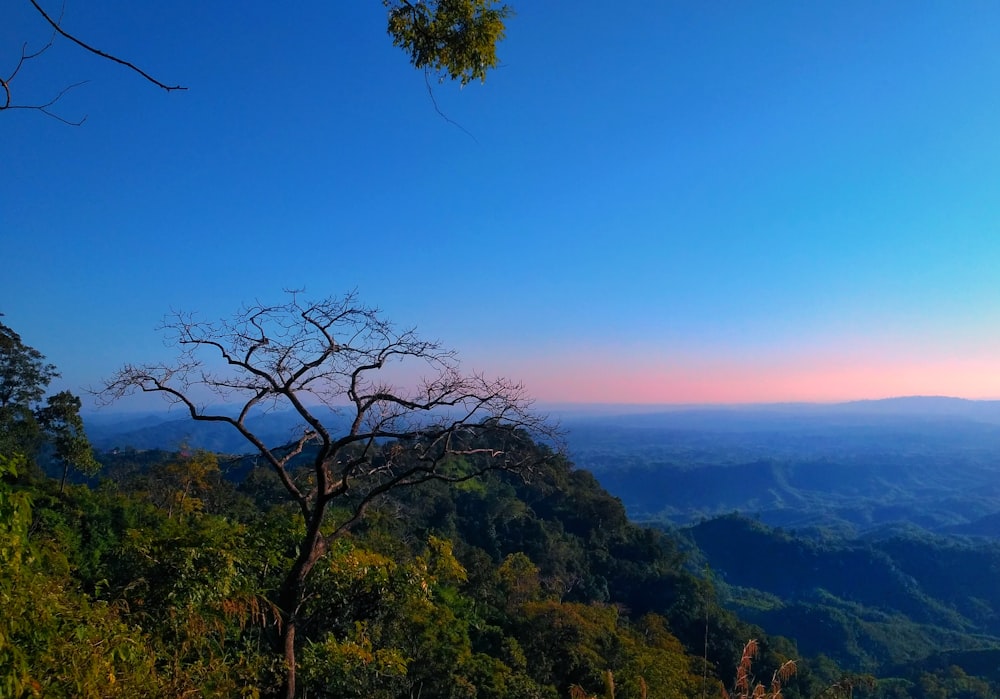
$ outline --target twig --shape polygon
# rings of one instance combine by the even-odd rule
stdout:
[[[87,120],[87,115],[78,121],[74,122],[66,119],[46,109],[53,105],[68,91],[87,83],[89,81],[82,81],[77,83],[69,85],[59,92],[55,97],[45,104],[37,105],[6,105],[3,109],[30,109],[39,111],[67,125],[74,126],[80,126]],[[6,82],[3,87],[6,89]],[[9,89],[7,93],[9,99]]]
[[[88,51],[101,57],[124,66],[136,72],[153,84],[167,91],[184,90],[189,88],[179,85],[169,86],[156,79],[132,63],[119,58],[91,46],[65,31],[57,21],[53,20],[35,0],[29,0],[34,7],[53,28],[58,33]]]
[[[435,111],[444,121],[456,127],[467,135],[479,146],[479,141],[474,135],[463,126],[446,115],[439,107],[434,94],[429,78],[429,70],[425,67],[424,74],[425,83],[430,100]]]

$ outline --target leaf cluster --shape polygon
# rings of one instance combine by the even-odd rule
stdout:
[[[485,81],[487,71],[496,67],[499,62],[496,52],[497,44],[504,38],[505,22],[513,13],[510,7],[492,0],[383,0],[388,12],[388,32],[393,39],[393,43],[407,52],[414,67],[436,73],[465,85],[476,80]]]

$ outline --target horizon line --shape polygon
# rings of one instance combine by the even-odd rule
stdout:
[[[970,398],[938,394],[914,394],[881,397],[834,400],[740,401],[726,402],[677,402],[601,401],[568,401],[535,399],[534,406],[542,410],[579,409],[620,409],[641,410],[664,409],[676,410],[713,408],[718,409],[774,408],[779,407],[831,407],[862,404],[886,403],[894,401],[948,401],[966,403],[993,403],[1000,402],[1000,398]],[[112,406],[101,406],[83,410],[83,414],[152,413],[171,412],[171,405],[165,405],[160,409],[154,409],[150,406],[131,410],[107,410]],[[220,403],[210,407],[230,405],[225,403]]]

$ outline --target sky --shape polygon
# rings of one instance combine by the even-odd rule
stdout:
[[[225,3],[188,0],[154,3],[66,0],[62,25],[97,48],[128,59],[159,79],[190,88],[168,94],[127,70],[59,41],[10,80],[14,103],[38,104],[82,80],[51,109],[78,128],[31,110],[0,111],[0,308],[4,321],[63,372],[56,387],[82,392],[127,362],[158,361],[173,356],[156,327],[170,310],[196,311],[209,319],[229,316],[247,301],[279,302],[290,287],[318,298],[354,290],[389,318],[459,351],[463,368],[520,379],[540,402],[733,403],[854,400],[907,395],[1000,399],[1000,5],[993,2],[518,2],[499,51],[502,65],[482,85],[430,84],[385,34],[385,10],[378,0]],[[24,42],[39,48],[49,32],[26,0],[13,0],[0,27],[0,74],[9,78]]]

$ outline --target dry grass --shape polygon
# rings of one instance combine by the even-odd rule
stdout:
[[[774,672],[769,686],[756,680],[752,672],[752,663],[759,653],[759,644],[755,639],[751,639],[744,647],[741,659],[737,669],[737,674],[733,692],[728,692],[723,686],[722,691],[722,699],[782,699],[782,684],[795,674],[796,670],[795,661],[789,660],[785,662]]]

